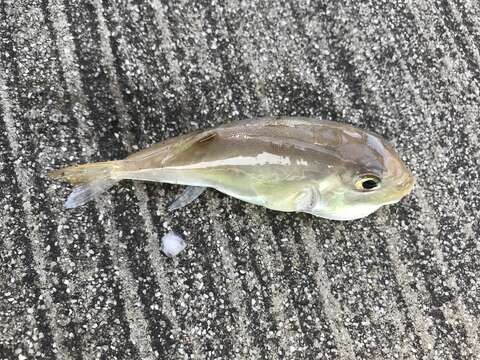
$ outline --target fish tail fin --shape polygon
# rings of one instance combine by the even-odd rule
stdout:
[[[68,209],[78,207],[97,197],[100,194],[106,191],[121,179],[112,177],[113,172],[122,168],[122,161],[112,161],[108,162],[103,162],[78,165],[52,171],[47,174],[54,179],[64,180],[75,186],[65,203],[64,207]]]

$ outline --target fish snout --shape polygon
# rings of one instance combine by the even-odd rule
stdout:
[[[397,190],[404,196],[409,194],[412,190],[414,186],[415,182],[415,178],[412,173],[408,173],[407,175],[402,178],[401,182],[397,186]]]

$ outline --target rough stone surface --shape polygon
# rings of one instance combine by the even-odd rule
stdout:
[[[116,1],[8,0],[0,2],[0,359],[476,359],[480,353],[479,325],[480,307],[480,221],[480,144],[478,136],[480,125],[480,6],[474,0],[410,1],[343,0],[319,1]],[[209,190],[191,205],[172,214],[165,210],[182,189],[170,185],[123,182],[95,203],[72,211],[62,209],[69,187],[46,179],[47,170],[79,162],[123,158],[127,153],[172,136],[234,120],[266,115],[310,115],[349,123],[381,133],[394,144],[418,178],[414,195],[365,219],[352,222],[333,222],[299,214],[276,213]],[[190,245],[177,258],[169,259],[160,252],[160,238],[170,230],[181,234]]]

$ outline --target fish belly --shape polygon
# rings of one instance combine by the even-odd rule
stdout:
[[[296,211],[294,202],[301,190],[300,182],[296,181],[271,181],[265,180],[257,173],[250,173],[237,169],[232,168],[226,169],[182,169],[160,168],[116,173],[119,178],[126,179],[159,182],[174,184],[194,186],[200,186],[212,188],[233,197],[252,204],[264,206],[271,209],[283,211]]]

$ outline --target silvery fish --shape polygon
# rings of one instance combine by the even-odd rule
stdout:
[[[76,186],[65,203],[65,208],[74,208],[84,204],[123,179],[130,179],[188,185],[186,189],[168,209],[174,210],[185,206],[194,200],[207,188],[213,188],[238,199],[275,210],[289,212],[303,212],[334,220],[353,220],[369,215],[384,205],[395,203],[411,192],[414,184],[414,177],[392,147],[376,134],[345,124],[311,118],[291,117],[267,117],[232,123],[214,128],[172,138],[132,154],[123,160],[94,163],[69,167],[51,172],[50,177],[66,180]]]

